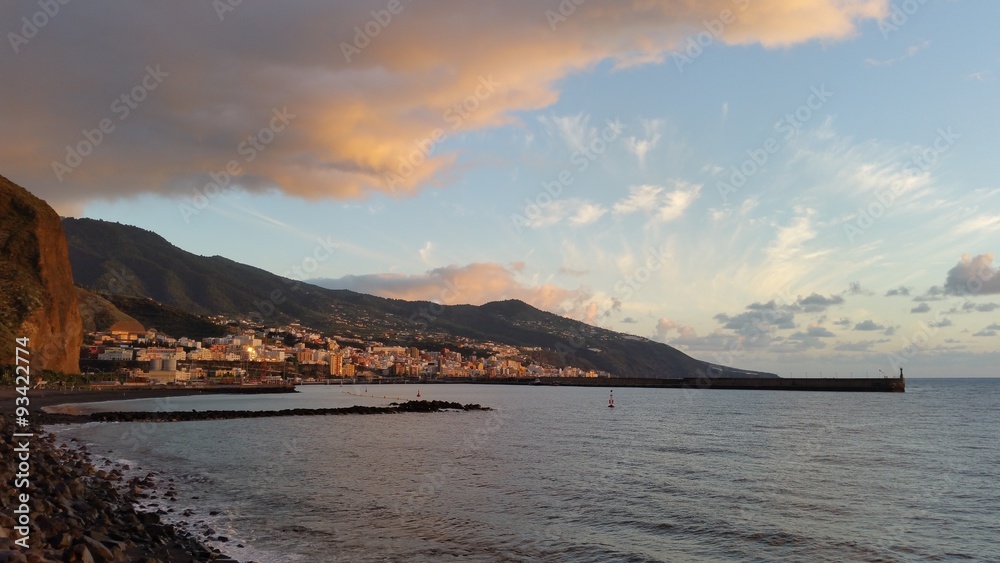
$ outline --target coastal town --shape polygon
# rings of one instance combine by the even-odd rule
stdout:
[[[257,385],[326,383],[332,381],[406,381],[612,377],[608,372],[569,366],[559,367],[532,359],[532,353],[540,349],[451,337],[447,344],[422,342],[406,345],[366,340],[348,335],[324,335],[320,331],[295,323],[271,327],[254,326],[246,321],[212,316],[213,323],[230,328],[230,335],[197,339],[184,336],[175,337],[132,321],[121,321],[105,330],[87,333],[81,351],[81,367],[92,385]]]

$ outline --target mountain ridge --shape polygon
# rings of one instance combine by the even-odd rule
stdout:
[[[76,283],[90,290],[122,297],[146,298],[199,315],[225,315],[274,324],[296,321],[326,333],[389,343],[419,345],[459,338],[530,348],[532,352],[566,365],[606,371],[621,377],[653,377],[664,378],[697,377],[709,373],[710,366],[668,345],[598,327],[546,312],[518,300],[495,301],[481,305],[442,305],[426,301],[408,301],[380,297],[341,289],[327,289],[302,281],[293,280],[219,256],[201,256],[178,248],[152,230],[94,219],[63,219]],[[722,368],[722,372],[744,376],[777,377],[768,373]],[[711,366],[711,373],[718,376],[720,367]]]

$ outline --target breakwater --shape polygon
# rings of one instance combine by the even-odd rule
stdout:
[[[792,391],[855,392],[905,392],[905,378],[722,378],[708,377],[667,379],[645,378],[543,378],[537,380],[521,378],[497,379],[470,381],[462,381],[467,383],[576,386],[593,387],[634,387],[659,388],[737,390]]]
[[[295,416],[368,415],[373,414],[432,413],[452,410],[459,411],[492,410],[477,404],[462,404],[457,402],[437,401],[408,401],[401,403],[392,403],[387,407],[361,406],[316,409],[304,408],[254,411],[244,410],[167,411],[101,412],[85,415],[53,414],[43,413],[36,417],[44,424],[65,424],[95,422],[174,422]]]

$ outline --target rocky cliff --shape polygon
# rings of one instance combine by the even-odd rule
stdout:
[[[21,337],[30,338],[31,365],[33,372],[49,369],[66,373],[79,373],[79,352],[82,341],[82,323],[68,255],[68,247],[59,216],[47,203],[0,175],[0,364],[14,364],[15,339]]]

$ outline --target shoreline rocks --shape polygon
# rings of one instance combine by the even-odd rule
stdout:
[[[124,484],[122,469],[97,470],[85,448],[75,449],[58,446],[54,435],[35,427],[29,430],[35,434],[30,440],[30,486],[15,489],[16,460],[15,444],[5,438],[0,444],[0,503],[5,509],[0,516],[0,561],[25,562],[81,561],[98,563],[109,562],[142,561],[147,563],[183,561],[233,561],[215,549],[203,545],[190,533],[181,527],[162,522],[158,513],[136,511],[136,500],[150,480],[134,480]],[[14,529],[13,511],[19,494],[26,491],[30,496],[30,531],[27,550],[15,543],[20,536]],[[0,418],[0,431],[6,438],[16,431],[7,416]]]
[[[146,421],[150,422],[191,421],[285,416],[420,413],[450,411],[490,411],[489,407],[445,401],[409,401],[384,407],[357,406],[342,408],[265,411],[112,412],[87,415],[33,414],[34,426],[26,429],[14,427],[9,415],[0,416],[0,433],[6,438],[0,442],[0,503],[5,509],[0,515],[0,563],[90,562],[95,563],[136,561],[150,563],[199,561],[234,562],[217,549],[201,543],[191,522],[181,520],[177,525],[162,521],[159,515],[175,512],[168,504],[177,499],[172,487],[157,497],[153,474],[128,478],[126,465],[96,466],[85,446],[57,444],[55,435],[45,432],[40,425],[73,423]],[[25,488],[15,488],[18,461],[15,440],[9,438],[16,432],[30,432],[30,484]],[[15,530],[14,507],[18,506],[18,495],[24,491],[30,494],[30,532],[27,550],[14,542],[22,536]],[[143,500],[147,509],[157,508],[155,512],[140,511]],[[229,537],[219,536],[215,540],[227,543]]]

